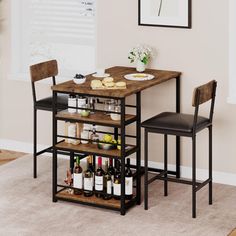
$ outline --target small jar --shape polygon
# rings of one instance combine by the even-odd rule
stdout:
[[[77,103],[76,96],[71,94],[70,96],[69,94],[68,103],[68,108],[69,106],[68,111],[70,113],[76,113],[76,109],[70,108],[71,107],[77,108],[75,107],[77,107]]]
[[[82,97],[78,97],[77,100],[77,108],[80,108],[84,106],[85,104],[86,106],[86,98]],[[82,109],[79,109],[77,111],[80,115],[82,111]]]
[[[90,109],[93,109],[89,112],[92,114],[94,114],[95,107],[96,101],[97,99],[94,97],[88,97],[87,101],[88,99],[88,105]]]
[[[121,115],[117,113],[120,113],[121,111],[120,105],[115,105],[114,108],[114,112],[117,112],[115,113],[111,113],[110,115],[111,119],[117,121],[121,119]]]
[[[81,135],[81,139],[88,139],[86,140],[81,140],[81,143],[84,144],[88,144],[89,143],[88,138],[89,140],[89,131],[85,130],[83,130],[80,135]]]
[[[105,100],[104,102],[104,106],[105,114],[110,115],[110,112],[114,111],[115,102],[112,98],[111,100]]]
[[[95,124],[94,126],[93,124],[92,133],[90,136],[90,137],[92,144],[97,144],[99,140],[99,135],[95,132],[97,132]]]
[[[69,123],[68,126],[68,136],[72,138],[77,138],[77,127],[76,123]],[[75,139],[71,139],[69,138],[68,137],[67,142],[73,144],[73,145],[77,145],[79,144],[79,140]]]
[[[80,116],[87,117],[90,115],[90,110],[87,110],[87,107],[89,109],[90,108],[88,104],[82,105],[82,107],[86,109],[82,109],[80,114],[82,115]]]

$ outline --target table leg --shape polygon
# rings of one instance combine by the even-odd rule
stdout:
[[[141,92],[138,92],[136,95],[136,104],[137,108],[136,113],[137,118],[136,127],[136,143],[137,149],[136,156],[137,176],[136,183],[137,189],[136,187],[137,195],[137,204],[140,205],[141,203]]]
[[[181,173],[180,172],[180,136],[176,136],[176,177],[179,178],[180,178]],[[180,76],[176,77],[176,112],[179,113],[180,113]]]
[[[125,206],[125,98],[122,98],[121,101],[121,211],[120,209],[121,215],[125,215],[126,211]]]
[[[56,118],[57,108],[57,93],[53,91],[53,148],[52,171],[52,201],[55,202],[57,201],[56,197],[57,189],[57,151],[55,145],[56,147],[57,139],[57,122]]]

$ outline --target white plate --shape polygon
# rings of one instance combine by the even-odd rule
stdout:
[[[155,78],[155,76],[150,74],[140,73],[136,73],[132,74],[128,74],[123,77],[128,80],[139,81],[151,80]]]
[[[107,73],[106,73],[102,75],[99,75],[96,73],[91,76],[98,78],[102,78],[109,77],[111,75]]]

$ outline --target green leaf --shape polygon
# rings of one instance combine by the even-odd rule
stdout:
[[[146,57],[144,57],[142,61],[146,66],[148,62],[148,58]]]

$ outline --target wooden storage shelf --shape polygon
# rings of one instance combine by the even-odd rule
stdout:
[[[53,173],[53,202],[60,200],[109,209],[120,211],[120,215],[125,215],[128,208],[141,203],[141,171],[139,171],[141,167],[141,155],[140,151],[141,147],[141,91],[146,89],[173,79],[176,79],[176,108],[177,112],[180,112],[180,72],[170,71],[164,71],[148,69],[144,72],[146,73],[154,75],[154,79],[147,81],[135,81],[125,80],[124,76],[133,73],[137,73],[135,68],[121,67],[113,67],[106,70],[114,79],[114,82],[118,82],[122,81],[126,82],[127,89],[106,90],[92,90],[90,85],[92,80],[94,79],[93,75],[86,75],[86,82],[80,85],[76,84],[71,80],[63,83],[52,86],[54,102],[58,93],[79,95],[110,99],[120,99],[121,105],[122,121],[114,121],[100,110],[94,111],[96,112],[87,117],[83,117],[79,114],[74,114],[68,113],[68,110],[61,111],[56,114],[56,106],[53,106],[53,163],[52,167]],[[117,200],[113,199],[109,200],[103,200],[94,196],[90,197],[85,197],[82,195],[73,195],[66,192],[66,188],[57,184],[57,155],[61,151],[70,152],[70,168],[73,168],[73,163],[74,153],[80,153],[105,157],[118,158],[122,158],[121,165],[121,170],[125,169],[125,163],[124,158],[136,152],[136,165],[132,166],[136,169],[136,193],[131,200]],[[63,139],[60,143],[56,143],[58,138],[66,138],[66,136],[58,135],[57,123],[61,120],[63,121],[96,124],[102,126],[114,127],[114,135],[120,134],[122,140],[125,140],[125,137],[136,138],[136,146],[132,145],[125,145],[126,149],[122,152],[119,150],[103,150],[98,148],[96,144],[84,144],[74,145],[66,143]],[[131,123],[135,123],[136,129],[136,135],[126,135],[126,129],[125,127]],[[126,105],[126,97],[131,95],[135,95],[135,105],[130,106]],[[136,109],[134,115],[130,115],[126,114],[126,107],[131,107]],[[176,157],[178,162],[180,145],[179,139],[177,139]],[[121,180],[121,186],[125,187],[125,176],[123,172]],[[179,175],[179,163],[178,165],[175,174]],[[59,186],[62,190],[58,191]],[[124,148],[122,145],[122,151]]]
[[[121,206],[120,204],[120,200],[117,200],[113,198],[109,200],[105,200],[101,198],[98,198],[94,195],[90,197],[86,197],[82,194],[83,195],[76,195],[67,193],[66,189],[56,194],[56,197],[61,200],[71,200],[75,202],[82,203],[89,205],[104,206],[112,208],[117,208],[115,209],[119,210]],[[126,204],[132,200],[125,200]]]
[[[107,115],[102,112],[97,112],[93,114],[91,114],[87,117],[84,117],[82,116],[78,113],[69,113],[68,110],[64,110],[59,112],[58,113],[56,116],[57,119],[66,120],[71,120],[86,123],[98,124],[108,126],[120,127],[121,126],[121,122],[120,120],[116,121],[111,119],[109,115]],[[128,123],[134,121],[135,121],[136,116],[134,115],[126,114],[125,117],[125,122]]]
[[[117,149],[113,150],[107,150],[99,149],[96,144],[81,144],[77,145],[69,144],[64,141],[59,143],[56,146],[57,149],[72,151],[78,152],[81,153],[91,154],[100,155],[106,157],[121,157],[121,151]],[[136,146],[132,145],[128,145],[129,148],[126,149],[126,154],[129,155],[136,151]]]

